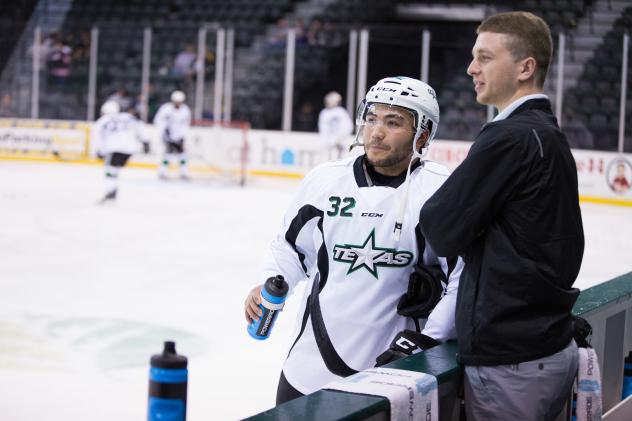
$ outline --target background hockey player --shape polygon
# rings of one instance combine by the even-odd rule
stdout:
[[[321,142],[324,144],[326,149],[335,151],[334,158],[340,158],[345,145],[353,131],[353,122],[346,110],[341,106],[342,96],[336,92],[329,92],[324,98],[325,108],[320,111],[318,119],[318,129]]]
[[[288,282],[291,290],[301,281],[307,279],[308,285],[302,301],[295,340],[283,367],[277,394],[277,404],[313,392],[330,382],[364,369],[383,364],[402,355],[428,348],[455,336],[454,323],[455,298],[462,262],[456,258],[439,258],[426,243],[419,230],[419,212],[426,198],[430,197],[448,176],[447,169],[435,163],[422,160],[439,122],[439,109],[434,90],[425,83],[411,78],[392,77],[381,80],[369,90],[358,116],[358,132],[354,145],[364,145],[365,155],[322,164],[309,173],[304,180],[298,194],[286,213],[281,231],[271,246],[271,252],[260,278],[262,282],[270,276],[282,274]],[[436,286],[441,277],[444,283],[436,288],[433,303],[422,312],[409,311],[421,305],[405,295],[410,286],[420,281]],[[260,285],[250,292],[245,303],[245,314],[248,321],[259,318]],[[425,318],[419,323],[401,313]],[[314,336],[314,326],[323,334],[323,324],[326,335]],[[427,276],[428,267],[436,269],[435,276]],[[438,302],[447,280],[447,293]],[[397,347],[398,343],[407,343],[411,346]]]
[[[95,123],[93,129],[93,137],[95,144],[97,156],[104,159],[105,179],[105,195],[100,203],[116,199],[118,187],[118,177],[121,168],[125,166],[131,155],[139,151],[141,143],[144,152],[149,153],[149,144],[144,134],[143,123],[128,112],[121,112],[118,102],[113,101],[106,101],[101,108],[101,116]]]
[[[160,136],[164,143],[165,149],[163,159],[159,168],[159,176],[162,180],[167,178],[170,161],[175,159],[179,162],[180,170],[180,177],[187,181],[189,177],[188,173],[187,158],[185,148],[185,141],[191,122],[191,112],[188,106],[184,102],[186,98],[184,92],[176,90],[170,96],[171,101],[164,104],[160,107],[154,118],[154,124]]]

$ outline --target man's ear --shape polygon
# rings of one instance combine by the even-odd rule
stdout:
[[[518,79],[520,81],[524,81],[528,80],[534,76],[537,66],[536,60],[532,57],[528,57],[520,61],[520,66],[519,70]]]
[[[421,151],[426,144],[428,139],[430,135],[430,132],[427,128],[420,136],[417,140],[416,142],[416,146],[415,150],[419,153],[421,153]]]

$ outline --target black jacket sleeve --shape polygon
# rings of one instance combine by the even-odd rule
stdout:
[[[522,174],[521,167],[523,148],[510,134],[508,130],[492,123],[479,134],[466,158],[446,181],[425,204],[421,211],[420,222],[424,235],[438,255],[445,256],[461,255],[478,236],[484,233],[490,222],[503,206]]]

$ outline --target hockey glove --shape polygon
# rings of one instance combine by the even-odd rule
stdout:
[[[418,318],[427,318],[436,305],[445,294],[447,286],[447,279],[439,265],[421,265],[419,264],[414,266],[414,271],[410,276],[407,292],[400,299],[397,306],[397,313],[405,317]]]
[[[426,350],[440,344],[440,342],[428,336],[412,330],[403,330],[396,335],[388,350],[384,352],[376,358],[376,368],[401,358],[409,356],[417,352]]]
[[[144,155],[145,154],[149,154],[151,150],[151,148],[149,142],[146,141],[142,143],[142,147]]]
[[[572,315],[572,320],[574,331],[574,338],[578,346],[582,348],[591,348],[590,341],[591,336],[592,338],[592,327],[587,320],[578,316]]]

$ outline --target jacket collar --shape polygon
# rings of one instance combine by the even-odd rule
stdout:
[[[550,101],[548,98],[538,98],[526,101],[513,111],[507,118],[511,118],[523,112],[530,110],[539,110],[549,114],[553,114]]]
[[[506,106],[504,110],[500,112],[493,119],[493,121],[498,121],[506,118],[514,112],[518,108],[523,104],[528,101],[534,99],[549,99],[546,95],[542,93],[532,94],[523,96],[515,100]]]
[[[537,98],[526,101],[518,107],[505,119],[497,121],[491,121],[486,123],[481,127],[481,131],[487,127],[494,124],[500,123],[507,119],[510,119],[526,111],[533,110],[538,110],[548,114],[553,115],[550,100],[547,98]]]

